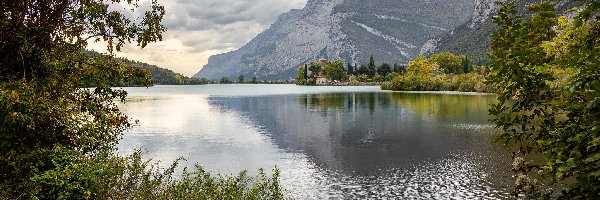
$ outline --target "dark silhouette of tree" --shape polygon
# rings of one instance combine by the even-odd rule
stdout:
[[[392,71],[392,70],[389,64],[385,63],[384,63],[378,67],[377,71],[379,75],[385,76]]]
[[[239,75],[238,78],[238,83],[244,83],[244,75]]]
[[[354,74],[354,70],[351,64],[348,62],[347,65],[347,75],[352,75]]]
[[[370,77],[375,76],[376,71],[376,67],[373,55],[371,55],[369,59],[368,70],[368,72],[366,74]]]
[[[358,69],[358,75],[367,75],[369,74],[369,70],[367,66],[363,64],[362,63]]]

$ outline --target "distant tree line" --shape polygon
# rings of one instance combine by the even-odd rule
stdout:
[[[288,84],[293,83],[289,80],[269,80],[263,79],[265,80],[260,80],[255,76],[254,76],[249,80],[248,81],[244,75],[239,75],[237,79],[237,82],[233,80],[232,80],[228,77],[223,77],[219,80],[214,82],[208,81],[209,84],[259,84]]]
[[[113,58],[117,62],[125,66],[143,70],[148,72],[151,80],[151,85],[196,85],[207,84],[208,80],[204,78],[188,77],[179,73],[176,73],[171,70],[167,69],[141,62],[127,59],[127,58],[120,57],[118,58]],[[131,81],[112,81],[111,84],[113,86],[144,86],[141,82],[137,80]],[[96,52],[84,50],[84,53],[91,56],[93,58],[102,55]]]

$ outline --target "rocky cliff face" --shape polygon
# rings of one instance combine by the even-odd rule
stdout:
[[[422,1],[406,0],[309,0],[303,9],[290,11],[281,15],[269,29],[260,34],[243,47],[233,52],[212,56],[206,66],[194,76],[215,79],[223,77],[236,77],[240,75],[270,79],[287,79],[296,75],[298,66],[321,58],[334,59],[339,59],[352,63],[367,63],[370,55],[374,55],[377,63],[405,63],[419,54],[423,46],[432,36],[441,34],[453,29],[469,20],[477,2],[472,0],[426,0]]]

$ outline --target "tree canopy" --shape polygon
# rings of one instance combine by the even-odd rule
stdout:
[[[339,60],[335,60],[337,61],[331,61],[326,64],[325,69],[325,74],[328,80],[345,80],[346,78],[346,73],[343,66],[343,61]]]
[[[61,1],[33,0],[31,1],[1,1],[0,6],[2,10],[0,21],[0,114],[0,128],[0,188],[3,197],[16,198],[60,198],[57,193],[64,192],[83,195],[90,191],[86,187],[66,184],[69,180],[54,180],[56,176],[45,176],[44,174],[63,174],[62,170],[76,160],[108,153],[113,149],[121,134],[131,123],[125,114],[120,112],[114,100],[124,100],[126,92],[109,88],[109,83],[135,81],[148,85],[150,81],[147,71],[125,66],[112,59],[112,53],[119,50],[127,42],[136,42],[140,47],[144,47],[149,43],[162,39],[162,34],[166,29],[160,24],[164,15],[164,7],[153,1],[142,17],[134,20],[127,17],[127,13],[111,10],[111,4],[127,5],[133,9],[138,9],[137,1],[114,0],[110,1],[93,0]],[[106,41],[109,55],[91,57],[83,51],[90,41]],[[99,86],[94,89],[79,89],[87,85]]]
[[[499,101],[490,110],[496,124],[504,133],[498,138],[504,142],[518,144],[519,150],[514,158],[513,169],[517,174],[514,189],[514,195],[525,194],[529,197],[592,199],[600,199],[600,100],[600,81],[598,72],[600,72],[600,25],[599,21],[600,5],[597,1],[581,1],[585,4],[577,10],[577,14],[571,19],[564,16],[557,16],[554,5],[547,2],[538,3],[527,6],[528,15],[523,16],[518,14],[515,2],[499,3],[501,7],[499,14],[493,18],[499,29],[492,36],[492,63],[489,84],[500,89]],[[541,161],[530,160],[528,156],[533,154],[543,154],[545,159]],[[566,79],[560,80],[557,72],[573,71]]]
[[[432,63],[435,63],[444,73],[449,74],[458,74],[463,73],[463,56],[459,56],[451,53],[449,52],[440,52],[442,53],[437,53],[430,56],[428,60]]]

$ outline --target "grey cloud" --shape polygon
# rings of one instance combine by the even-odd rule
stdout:
[[[277,18],[277,16],[294,8],[301,8],[306,2],[306,0],[205,0],[201,1],[183,0],[171,0],[162,2],[166,7],[165,25],[169,30],[169,34],[173,34],[177,38],[185,45],[194,48],[193,52],[200,52],[210,50],[214,50],[238,48],[250,40],[259,33],[270,26]]]

